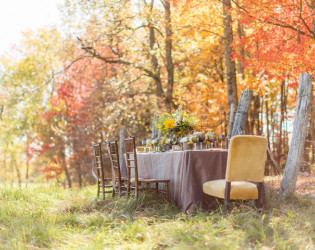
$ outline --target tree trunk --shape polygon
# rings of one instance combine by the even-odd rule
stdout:
[[[253,109],[251,110],[250,119],[251,117],[250,126],[250,133],[253,134],[257,134],[261,133],[259,131],[260,127],[259,122],[259,115],[260,103],[260,99],[258,95],[254,95],[256,96],[253,96]]]
[[[315,109],[314,96],[312,93],[312,97],[311,104],[312,102],[311,110],[311,114],[310,129],[310,133],[312,149],[311,155],[312,155],[310,164],[314,164],[315,162]],[[312,92],[313,94],[313,89]]]
[[[242,91],[239,104],[238,107],[235,118],[234,126],[232,132],[232,137],[236,135],[244,134],[244,132],[248,115],[248,111],[250,106],[251,100],[253,93],[253,91],[249,89],[250,90],[246,90]]]
[[[294,122],[293,127],[292,137],[285,169],[282,181],[281,183],[280,194],[283,198],[293,194],[296,187],[296,183],[299,171],[301,165],[301,161],[304,147],[310,110],[311,106],[312,84],[312,79],[310,74],[306,73],[300,75],[299,85],[298,92],[298,100]]]
[[[69,189],[70,188],[72,188],[72,183],[69,171],[68,170],[66,160],[65,149],[65,145],[61,145],[61,149],[60,154],[62,166],[65,173]]]
[[[26,147],[26,167],[25,182],[26,186],[28,186],[29,178],[29,167],[30,155],[29,138],[27,134]]]
[[[21,182],[22,182],[21,178],[21,174],[20,169],[15,158],[11,155],[11,163],[14,167],[16,171],[18,181],[19,185],[20,186],[21,186]]]
[[[154,80],[156,85],[156,95],[159,97],[163,97],[164,95],[163,89],[162,88],[162,84],[160,76],[160,69],[156,55],[153,53],[151,53],[151,62],[154,74],[156,76]],[[149,29],[149,35],[150,49],[151,51],[155,51],[154,44],[155,46],[155,34],[151,16],[154,5],[154,0],[151,0],[150,7],[150,15],[148,19]]]
[[[242,59],[238,61],[239,67],[239,71],[242,75],[243,80],[245,77],[244,73],[244,69],[245,69],[242,61],[240,61],[245,59],[245,51],[243,45],[240,49],[240,55]],[[243,25],[238,22],[237,32],[238,36],[240,39],[245,36],[245,34],[244,30]]]
[[[229,10],[231,7],[231,1],[229,0],[222,0],[223,6],[223,17],[224,35],[225,57],[226,68],[227,88],[228,102],[228,106],[229,108],[233,102],[236,108],[237,104],[238,106],[237,88],[236,77],[236,71],[235,62],[232,57],[233,49],[232,45],[233,41],[233,40],[232,18]]]
[[[269,114],[268,101],[265,101],[266,115],[266,130],[267,134],[268,148],[270,148],[270,137],[269,122]]]
[[[279,134],[278,148],[277,149],[278,162],[279,166],[281,164],[282,152],[283,141],[282,139],[283,131],[282,127],[283,127],[284,116],[285,104],[285,83],[286,82],[282,81],[281,86],[281,94],[280,99],[281,97],[280,104],[280,111],[281,109],[280,117]]]
[[[171,9],[170,0],[164,0],[165,16],[165,29],[166,33],[165,44],[165,52],[166,66],[168,78],[167,84],[166,103],[168,110],[171,111],[173,102],[172,96],[173,97],[174,74],[174,67],[172,57],[172,35],[171,14]]]

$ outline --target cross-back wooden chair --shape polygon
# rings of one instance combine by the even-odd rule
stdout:
[[[126,185],[127,178],[121,176],[120,165],[119,153],[117,140],[112,141],[108,140],[106,142],[108,149],[112,170],[112,176],[114,188],[114,193],[117,189],[120,197],[124,191],[126,191]]]
[[[135,197],[136,199],[138,196],[138,192],[144,190],[146,190],[151,189],[146,187],[144,188],[141,187],[142,184],[155,184],[155,188],[151,188],[155,191],[159,193],[165,194],[165,197],[167,201],[169,201],[169,197],[168,190],[169,180],[163,179],[147,179],[139,178],[138,174],[138,170],[137,157],[136,150],[135,137],[133,136],[124,140],[126,157],[127,173],[127,195],[130,196],[131,184],[132,183],[134,183]],[[164,183],[165,185],[165,189],[159,189],[159,183]],[[132,169],[134,172],[134,178],[131,178],[131,173]]]
[[[265,162],[267,158],[267,139],[261,136],[245,135],[240,135],[232,137],[229,148],[226,175],[225,179],[209,181],[203,184],[203,192],[212,196],[224,199],[224,209],[226,213],[230,200],[255,200],[256,205],[259,209],[263,206],[264,196],[263,198],[264,192],[263,182],[264,176]]]
[[[104,163],[103,160],[102,147],[101,143],[93,143],[94,163],[95,163],[96,173],[95,172],[93,166],[92,169],[92,174],[97,181],[97,197],[99,197],[101,189],[102,191],[102,199],[105,200],[105,194],[108,193],[112,193],[113,198],[115,194],[115,191],[113,187],[113,182],[112,184],[108,184],[108,182],[112,182],[112,178],[106,178],[105,173]],[[111,190],[105,190],[109,188],[111,188]]]

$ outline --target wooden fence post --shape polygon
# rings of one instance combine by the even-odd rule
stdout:
[[[311,75],[307,73],[300,74],[298,92],[298,102],[297,104],[295,118],[294,117],[292,136],[288,156],[284,172],[283,178],[281,183],[280,194],[282,197],[286,197],[294,193],[296,187],[296,183],[301,163],[302,156],[304,148],[305,141],[311,106],[312,92],[312,79]]]
[[[228,132],[227,136],[229,140],[231,137],[233,127],[235,115],[235,108],[234,103],[232,103],[230,109],[229,119],[228,128]]]
[[[153,139],[157,137],[157,129],[155,125],[155,124],[157,117],[155,113],[153,118],[152,125],[152,131],[151,138]]]
[[[124,160],[124,151],[125,153],[124,142],[125,136],[124,132],[124,128],[123,126],[120,130],[119,135],[119,151],[120,165],[120,169],[122,169],[122,165]]]
[[[248,115],[248,112],[253,94],[253,90],[250,89],[242,91],[239,104],[238,107],[235,117],[235,120],[232,132],[232,136],[243,134],[245,128]]]

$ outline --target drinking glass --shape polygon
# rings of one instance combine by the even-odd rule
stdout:
[[[218,137],[218,142],[220,143],[220,147],[223,148],[224,136],[221,134],[219,134]]]
[[[201,134],[198,134],[199,138],[199,142],[201,143],[201,151],[203,148],[203,143],[205,140],[205,135],[203,133],[199,133]]]

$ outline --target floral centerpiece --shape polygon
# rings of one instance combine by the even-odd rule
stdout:
[[[156,127],[160,130],[162,134],[171,134],[175,136],[185,136],[193,132],[193,131],[198,125],[198,118],[197,118],[192,115],[182,111],[181,105],[176,111],[170,114],[166,113],[160,116],[159,117],[156,122]]]

